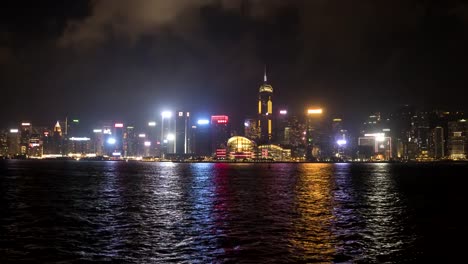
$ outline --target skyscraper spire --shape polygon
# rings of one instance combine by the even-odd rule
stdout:
[[[264,66],[264,83],[267,83],[267,77],[266,64]]]

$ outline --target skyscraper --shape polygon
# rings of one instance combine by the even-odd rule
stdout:
[[[62,142],[63,144],[62,137],[62,132],[61,127],[59,121],[57,121],[54,127],[53,134],[52,145],[53,143],[53,154],[64,154],[62,150]]]
[[[440,159],[444,157],[445,156],[444,131],[443,127],[439,126],[436,127],[432,129],[430,144],[431,156],[436,159]]]
[[[29,140],[32,133],[32,126],[30,122],[23,122],[21,123],[20,140],[20,154],[23,155],[27,155],[27,151],[29,146]]]
[[[468,124],[465,119],[462,119],[458,121],[453,121],[448,123],[448,135],[449,133],[448,142],[448,146],[450,158],[455,160],[462,159],[466,159],[467,149],[467,140]]]
[[[188,131],[191,126],[190,125],[190,112],[178,111],[177,112],[175,128],[175,153],[178,154],[186,154],[190,152],[189,143],[189,131]]]
[[[270,143],[272,136],[272,128],[273,108],[272,103],[273,89],[271,85],[267,84],[267,78],[266,69],[265,67],[264,78],[264,83],[260,86],[259,90],[258,99],[258,118],[257,122],[260,133],[260,143]]]
[[[211,124],[212,140],[211,138],[212,150],[211,148],[212,153],[217,153],[224,152],[220,150],[226,149],[227,143],[228,138],[229,140],[230,134],[230,128],[229,117],[226,115],[215,115],[211,116]]]

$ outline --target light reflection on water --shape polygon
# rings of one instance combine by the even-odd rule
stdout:
[[[191,164],[102,162],[51,162],[9,161],[0,164],[1,210],[0,225],[3,236],[0,242],[0,254],[8,261],[100,261],[111,260],[129,262],[251,262],[260,263],[283,262],[410,262],[428,255],[422,242],[425,235],[418,226],[420,213],[415,206],[418,202],[412,194],[413,179],[401,177],[409,168],[393,164],[254,164],[195,163]]]

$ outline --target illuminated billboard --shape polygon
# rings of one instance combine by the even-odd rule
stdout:
[[[320,109],[308,109],[307,112],[309,114],[322,114],[323,112],[323,110],[319,108]]]
[[[201,119],[197,121],[197,124],[200,125],[208,125],[209,124],[209,120],[205,119]]]
[[[211,116],[211,121],[212,125],[213,123],[218,124],[227,124],[229,120],[229,117],[226,115],[213,115],[215,116]]]

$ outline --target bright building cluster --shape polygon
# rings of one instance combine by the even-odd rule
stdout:
[[[219,114],[202,117],[189,111],[162,111],[155,120],[149,120],[144,126],[136,127],[130,123],[110,121],[102,122],[92,127],[84,127],[79,119],[68,119],[52,122],[53,126],[37,126],[29,121],[24,121],[15,126],[0,130],[0,157],[7,158],[68,159],[85,159],[114,160],[129,159],[155,161],[164,160],[191,161],[308,161],[331,162],[362,161],[412,161],[463,160],[467,159],[468,141],[468,126],[463,112],[431,111],[417,111],[410,106],[406,106],[391,114],[373,113],[352,133],[345,126],[342,118],[329,116],[322,107],[305,107],[301,113],[292,113],[286,109],[275,109],[273,87],[267,83],[267,75],[265,70],[264,80],[258,91],[257,114],[244,119],[243,125],[235,126],[228,115]]]

